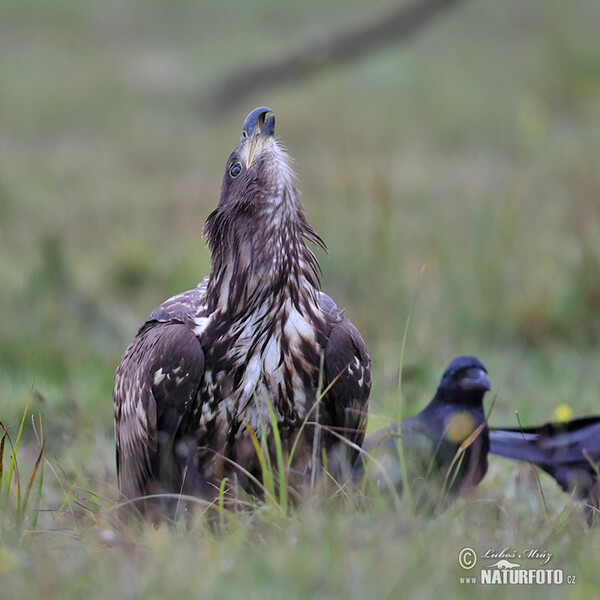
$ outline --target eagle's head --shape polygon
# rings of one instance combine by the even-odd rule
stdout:
[[[268,107],[260,107],[253,110],[245,119],[239,143],[228,158],[222,182],[219,203],[207,221],[204,231],[213,254],[216,249],[214,245],[226,230],[231,234],[239,234],[261,221],[288,219],[295,221],[302,219],[302,209],[289,156],[274,136],[275,126],[275,115]]]
[[[246,117],[242,130],[240,141],[228,159],[221,187],[220,204],[231,209],[254,210],[274,210],[284,199],[292,200],[298,197],[294,173],[290,166],[290,160],[286,152],[274,138],[275,124],[275,116],[269,108],[261,107],[254,110]]]
[[[250,112],[244,122],[239,143],[228,158],[222,183],[219,203],[207,220],[203,230],[211,252],[213,265],[209,285],[209,297],[237,296],[228,305],[237,307],[255,292],[271,293],[278,290],[290,290],[290,285],[296,289],[291,291],[294,298],[302,291],[302,287],[315,288],[319,286],[319,270],[316,258],[305,244],[305,239],[324,248],[324,244],[305,219],[289,156],[275,138],[275,116],[269,107],[259,107]]]

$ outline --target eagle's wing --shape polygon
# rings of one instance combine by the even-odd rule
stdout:
[[[323,401],[333,427],[350,441],[360,446],[364,437],[367,421],[368,402],[371,385],[371,361],[365,344],[359,332],[337,307],[332,299],[324,293],[319,293],[318,299],[322,310],[330,319],[333,324],[325,349],[323,389],[328,391]],[[351,464],[355,461],[358,451],[352,450],[349,454]]]
[[[177,471],[171,450],[174,438],[184,414],[196,397],[204,371],[204,354],[199,341],[193,331],[194,317],[200,313],[205,291],[202,284],[197,288],[172,297],[154,311],[125,351],[116,373],[113,394],[119,492],[125,498],[132,498],[158,491],[180,491],[171,487]]]

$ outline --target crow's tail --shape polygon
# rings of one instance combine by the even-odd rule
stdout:
[[[600,456],[600,416],[592,416],[561,423],[547,423],[539,427],[523,428],[489,428],[490,453],[513,459],[530,462],[550,474],[566,492],[571,493],[575,490],[575,494],[595,508],[599,508],[600,492],[599,480]]]

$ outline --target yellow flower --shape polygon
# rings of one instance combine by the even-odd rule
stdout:
[[[554,419],[561,422],[565,422],[573,418],[573,411],[569,405],[562,403],[557,406],[554,411],[553,415]]]

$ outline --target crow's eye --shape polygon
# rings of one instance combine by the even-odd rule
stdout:
[[[242,166],[241,163],[235,163],[230,166],[229,173],[232,178],[236,178],[240,174],[242,170]]]

